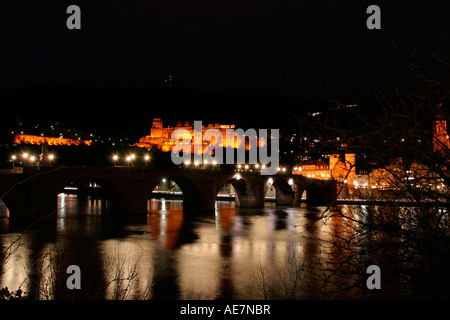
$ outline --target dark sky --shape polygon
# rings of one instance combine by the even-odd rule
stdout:
[[[416,43],[425,52],[434,51],[448,55],[450,43],[450,1],[429,0],[425,1],[265,0],[58,0],[11,1],[2,3],[0,20],[1,44],[0,87],[4,89],[46,83],[93,85],[103,87],[160,86],[172,73],[176,85],[204,91],[247,94],[256,93],[281,95],[286,97],[323,99],[332,96],[350,100],[360,93],[351,78],[371,88],[381,87],[394,79],[398,68],[392,60],[397,57],[391,39],[405,51],[411,50]],[[66,7],[75,3],[81,7],[81,30],[67,30],[66,25]],[[372,3],[381,7],[381,30],[368,30],[366,26],[367,14],[366,9]],[[254,110],[257,106],[248,105],[243,110]]]

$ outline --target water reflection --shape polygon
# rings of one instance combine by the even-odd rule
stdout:
[[[234,202],[217,202],[217,209],[215,213],[186,218],[182,212],[182,200],[149,200],[146,222],[108,216],[109,202],[98,198],[61,194],[58,199],[60,208],[56,225],[36,226],[24,234],[6,227],[0,235],[0,243],[4,248],[20,237],[11,256],[2,267],[0,278],[0,287],[20,288],[35,298],[44,299],[237,299],[316,298],[318,278],[317,269],[323,267],[321,258],[328,249],[322,241],[338,230],[334,230],[319,217],[322,207],[317,211],[303,206],[299,208],[280,208],[270,203],[263,209],[234,208]],[[67,277],[66,268],[72,264],[80,266],[82,273],[82,290],[68,290],[65,285]]]

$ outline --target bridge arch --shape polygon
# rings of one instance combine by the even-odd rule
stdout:
[[[205,209],[206,206],[204,196],[200,189],[194,181],[182,175],[169,175],[167,178],[175,182],[179,187],[183,194],[183,212],[192,212]]]
[[[330,204],[336,200],[337,194],[337,186],[335,181],[325,180],[311,180],[300,187],[299,193],[300,197],[306,192],[305,197],[306,195],[306,202],[312,204]]]
[[[79,176],[68,176],[60,180],[57,190],[56,196],[67,191],[65,188],[69,186],[78,187],[77,194],[82,195],[90,192],[95,192],[94,189],[96,185],[98,188],[97,192],[110,201],[111,206],[110,209],[110,213],[115,214],[129,213],[132,204],[126,192],[121,184],[117,181],[100,176],[92,175],[81,175]],[[90,187],[89,183],[94,184]],[[89,187],[93,188],[89,191]]]
[[[1,197],[0,199],[0,218],[7,217],[9,217],[9,210],[6,204],[2,199]]]
[[[257,175],[248,175],[237,173],[231,176],[225,177],[217,182],[214,197],[214,202],[220,190],[227,184],[231,184],[235,192],[235,207],[264,207],[264,198],[263,189],[264,187]]]

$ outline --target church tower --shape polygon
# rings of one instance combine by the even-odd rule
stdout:
[[[433,148],[434,152],[440,153],[442,155],[450,151],[450,143],[449,136],[447,132],[447,129],[445,117],[442,111],[442,103],[438,103],[437,107],[437,111],[436,118],[433,124]]]

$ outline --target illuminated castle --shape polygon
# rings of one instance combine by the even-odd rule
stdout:
[[[150,131],[150,135],[147,135],[141,138],[134,146],[150,149],[156,149],[165,152],[170,152],[178,142],[171,139],[174,131],[178,129],[183,129],[187,131],[189,136],[184,138],[190,138],[194,142],[194,126],[187,121],[183,124],[179,121],[175,127],[169,127],[163,128],[163,121],[159,118],[153,118],[152,127]],[[205,140],[214,141],[209,137],[219,133],[216,131],[207,131],[210,129],[217,129],[222,134],[222,138],[226,136],[226,130],[235,128],[235,124],[229,125],[221,124],[217,123],[217,124],[202,125],[202,135]],[[219,146],[226,147],[226,138]],[[210,142],[203,142],[203,148],[207,146]],[[179,133],[176,138],[183,138]],[[234,145],[235,148],[240,146]],[[240,143],[235,141],[234,143]]]

